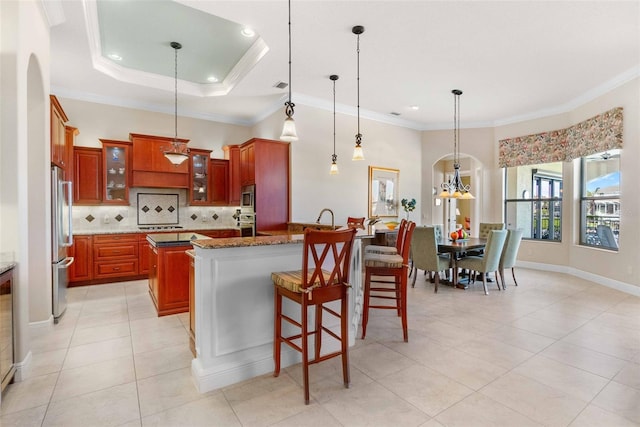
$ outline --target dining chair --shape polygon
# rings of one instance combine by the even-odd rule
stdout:
[[[349,307],[348,302],[349,274],[351,253],[354,237],[357,231],[353,228],[336,231],[320,231],[307,228],[304,235],[302,262],[302,269],[297,271],[275,272],[271,275],[274,286],[274,377],[279,376],[281,361],[281,344],[285,343],[302,354],[303,381],[305,403],[309,404],[309,365],[341,355],[344,386],[348,389],[350,381],[348,350]],[[301,310],[299,321],[282,312],[283,297],[298,303]],[[340,342],[340,349],[326,354],[321,354],[322,336],[326,334]],[[340,335],[322,324],[324,311],[340,319]],[[282,320],[298,328],[300,333],[289,336],[282,336]],[[308,311],[309,307],[315,307],[314,326],[313,330],[309,332]],[[323,304],[340,300],[340,308],[339,312]],[[309,338],[314,335],[313,359],[309,359]]]
[[[400,225],[398,229],[398,233],[395,246],[373,245],[367,245],[364,251],[365,255],[370,253],[392,255],[400,253],[400,245],[403,241],[407,226],[408,222],[406,219],[401,219]]]
[[[438,255],[438,244],[435,227],[423,226],[414,228],[414,233],[411,242],[411,251],[412,267],[416,270],[413,274],[412,287],[415,287],[416,278],[417,274],[417,270],[422,270],[434,273],[434,292],[437,293],[438,289],[440,272],[450,269],[450,257],[446,255]]]
[[[391,255],[376,253],[369,253],[364,256],[365,274],[364,299],[362,323],[362,340],[366,337],[369,308],[396,310],[399,317],[401,317],[404,341],[408,343],[407,308],[407,295],[408,263],[412,237],[416,224],[409,220],[402,238],[398,237],[398,253]],[[393,301],[393,305],[376,304],[372,305],[370,301],[372,298]],[[385,280],[380,280],[385,277],[391,277],[393,281]]]
[[[516,286],[518,286],[515,275],[514,267],[515,267],[517,255],[523,233],[523,229],[515,229],[517,230],[509,229],[507,233],[506,241],[502,252],[499,264],[499,272],[502,283],[502,288],[506,289],[504,270],[506,268],[511,268],[513,279]]]
[[[487,239],[491,231],[496,230],[502,230],[506,227],[504,223],[480,223],[478,237],[480,238]],[[464,256],[480,256],[485,251],[482,249],[476,250],[467,252]],[[493,280],[487,276],[487,281],[491,282]],[[495,279],[498,280],[498,278]]]
[[[364,223],[365,219],[365,217],[348,217],[347,220],[347,228],[365,229]]]
[[[487,242],[482,256],[469,256],[462,258],[457,261],[458,268],[468,269],[474,272],[474,283],[476,273],[482,273],[483,286],[485,295],[488,295],[487,285],[487,272],[498,272],[500,259],[507,234],[507,230],[492,230],[489,234]],[[496,274],[496,280],[499,291],[500,285]]]

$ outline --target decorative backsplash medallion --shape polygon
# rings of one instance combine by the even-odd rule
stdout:
[[[179,194],[142,193],[137,193],[137,221],[138,225],[175,225],[179,224]]]

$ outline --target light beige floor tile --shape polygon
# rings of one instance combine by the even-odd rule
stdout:
[[[107,325],[81,329],[76,329],[73,335],[70,345],[72,347],[118,338],[130,336],[130,330],[129,321]]]
[[[140,415],[137,403],[136,386],[135,381],[125,384],[116,386],[61,401],[52,402],[45,417],[43,426],[76,426],[80,427],[91,426],[118,426],[131,421],[138,422]]]
[[[518,328],[507,325],[487,333],[483,337],[489,338],[535,353],[540,351],[554,343],[554,339]]]
[[[573,318],[578,320],[572,322],[564,320],[544,319],[537,318],[532,315],[528,315],[524,317],[511,322],[510,326],[529,331],[536,334],[541,335],[555,339],[559,339],[565,336],[575,330],[586,322],[588,320],[581,318]]]
[[[448,427],[465,427],[472,426],[476,427],[491,426],[503,426],[534,427],[542,425],[488,397],[478,393],[474,393],[463,400],[438,415],[435,420]]]
[[[182,345],[188,348],[189,344],[189,339],[188,334],[183,327],[180,325],[176,327],[157,329],[151,328],[138,331],[132,331],[132,341],[134,354],[136,354],[159,349],[169,346]]]
[[[547,357],[574,367],[579,368],[603,377],[612,378],[625,366],[627,362],[621,359],[598,352],[587,348],[562,341],[558,341],[541,352],[540,355]]]
[[[149,318],[134,320],[130,322],[132,332],[137,333],[146,330],[153,329],[162,331],[167,328],[177,327],[182,325],[177,315],[173,315],[167,316]]]
[[[640,391],[640,365],[632,362],[630,362],[612,379],[617,382],[634,388]]]
[[[605,388],[592,402],[595,405],[608,411],[624,417],[635,423],[640,424],[640,391],[622,384],[612,381]]]
[[[627,328],[636,332],[640,331],[640,307],[638,307],[639,313],[635,315],[628,314],[624,315],[608,312],[603,313],[596,318],[590,323],[593,325],[601,325],[612,329]]]
[[[468,354],[456,349],[448,349],[438,354],[431,355],[423,360],[424,365],[474,390],[478,390],[508,371],[501,367],[488,360],[484,360],[473,355]]]
[[[580,346],[615,357],[626,360],[632,360],[640,349],[640,343],[638,343],[638,337],[624,331],[616,331],[603,327],[592,328],[587,324],[566,336],[561,341]]]
[[[344,426],[377,426],[381,427],[390,426],[416,426],[428,421],[430,417],[379,384],[374,383],[369,386],[356,388],[347,393],[341,394],[337,397],[323,404],[324,408]]]
[[[48,403],[54,390],[55,385],[58,378],[58,372],[51,374],[30,378],[20,382],[9,384],[2,397],[2,401],[0,407],[0,412],[2,416],[9,414],[44,405]]]
[[[309,408],[301,412],[272,425],[275,427],[298,427],[302,426],[309,427],[341,427],[342,425],[325,409],[321,406],[315,405],[310,405]]]
[[[189,348],[181,344],[176,346],[164,347],[160,349],[142,353],[138,353],[134,357],[136,372],[136,378],[140,379],[184,368],[190,368],[193,356]]]
[[[133,356],[129,356],[100,362],[71,369],[65,369],[61,372],[52,397],[52,401],[57,401],[127,383],[135,381],[135,375],[133,365]]]
[[[41,406],[12,413],[6,415],[0,416],[0,426],[5,427],[18,427],[41,426],[47,409],[47,405],[43,405]]]
[[[36,377],[42,375],[59,372],[61,369],[67,353],[67,349],[61,349],[48,352],[36,353],[33,354],[28,373],[29,377]]]
[[[190,369],[185,368],[143,379],[138,380],[138,391],[141,415],[144,417],[168,410],[199,399],[206,397],[206,394],[200,394],[197,390],[190,375]]]
[[[96,363],[109,360],[116,359],[132,355],[132,348],[130,336],[123,337],[81,345],[69,348],[63,367],[64,370],[71,369]]]
[[[484,361],[489,362],[506,369],[511,369],[533,356],[533,353],[493,339],[484,338],[467,342],[457,347],[456,349],[479,358]]]
[[[359,348],[350,352],[350,356],[351,364],[368,376],[374,379],[378,379],[401,370],[415,364],[416,362],[378,343],[374,343],[367,346]]]
[[[46,329],[41,329],[37,330],[32,328],[30,331],[30,344],[32,353],[36,353],[49,352],[55,350],[68,349],[73,333],[73,328],[69,328],[60,330]]]
[[[411,335],[409,342],[382,342],[383,345],[423,365],[427,365],[430,359],[439,355],[451,348],[433,339],[423,335],[419,332],[416,332]]]
[[[82,312],[79,318],[77,328],[81,329],[126,322],[129,320],[128,316],[128,312],[126,308],[120,308],[105,312]]]
[[[591,404],[584,409],[570,425],[572,427],[636,427],[639,425],[617,414],[610,412]]]
[[[479,391],[481,393],[539,423],[548,426],[566,426],[586,407],[587,402],[568,395],[561,391],[515,373],[508,373]]]
[[[433,418],[428,421],[422,424],[420,424],[420,427],[444,427],[444,425],[436,420],[437,419]]]
[[[512,372],[525,376],[562,391],[569,395],[588,402],[592,400],[607,384],[609,380],[600,376],[585,371],[556,361],[542,356],[535,356],[515,368]]]
[[[221,391],[211,396],[207,397],[145,417],[141,420],[144,427],[158,426],[167,426],[214,427],[218,426],[223,427],[242,426]]]
[[[473,390],[443,375],[423,366],[413,366],[399,372],[386,376],[377,382],[404,400],[432,417],[473,393]]]
[[[283,420],[307,410],[310,406],[305,406],[303,388],[297,384],[287,375],[280,374],[276,379],[270,375],[264,375],[228,388],[223,390],[225,396],[243,426],[261,426],[270,425]],[[314,406],[316,402],[311,402]]]
[[[478,336],[478,332],[448,323],[442,322],[438,320],[432,320],[421,323],[410,322],[411,327],[419,331],[424,335],[446,346],[454,346],[459,345]]]

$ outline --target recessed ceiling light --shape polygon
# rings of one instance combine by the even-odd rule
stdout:
[[[419,106],[417,105],[412,105],[409,107],[413,110],[419,110]]]
[[[248,27],[246,27],[241,30],[241,34],[246,37],[250,38],[255,36],[255,31]]]
[[[207,79],[208,82],[213,82],[211,83],[218,82],[218,78],[214,76],[209,76]]]
[[[108,55],[109,58],[115,61],[121,61],[123,58],[119,55],[115,53],[112,53]]]

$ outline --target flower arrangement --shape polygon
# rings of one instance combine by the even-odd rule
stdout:
[[[411,200],[405,199],[401,199],[401,204],[406,214],[408,220],[409,214],[409,213],[413,211],[415,209],[416,205],[416,201],[413,197]]]

